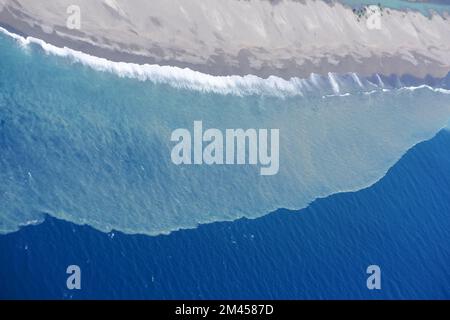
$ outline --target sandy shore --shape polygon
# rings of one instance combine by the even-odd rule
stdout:
[[[386,74],[443,77],[450,71],[450,17],[437,15],[428,18],[419,13],[385,10],[380,18],[380,29],[368,27],[367,17],[358,18],[352,10],[338,3],[328,4],[322,1],[215,0],[151,0],[57,0],[48,1],[26,0],[0,0],[0,25],[11,31],[32,36],[61,47],[65,46],[112,60],[186,67],[213,75],[254,74],[264,77],[274,74],[288,79],[293,76],[304,77],[313,72],[318,74],[356,72],[364,76],[375,73]],[[81,14],[81,28],[77,30],[67,28],[67,8],[71,5],[79,6]]]

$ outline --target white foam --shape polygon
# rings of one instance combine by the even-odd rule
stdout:
[[[65,47],[61,48],[48,43],[40,39],[29,36],[25,38],[0,27],[0,32],[14,39],[24,47],[34,44],[39,46],[48,54],[70,59],[75,62],[88,66],[98,71],[114,73],[120,77],[133,78],[142,81],[150,81],[161,84],[168,84],[176,88],[180,88],[222,94],[232,94],[241,96],[248,95],[269,95],[281,97],[292,96],[304,96],[306,92],[310,92],[314,90],[325,90],[321,76],[312,73],[308,79],[294,77],[288,80],[275,76],[270,76],[266,79],[253,75],[240,76],[236,75],[226,76],[214,76],[189,69],[170,66],[165,66],[111,61],[104,58],[98,57]],[[327,74],[331,90],[334,95],[340,95],[340,87],[338,81],[339,76],[331,72]],[[358,76],[354,73],[349,73],[356,87],[362,88],[366,87]],[[376,74],[379,86],[375,85],[366,79],[366,84],[372,85],[386,92],[387,90],[380,76]],[[446,89],[432,88],[439,91],[444,94]],[[350,94],[345,92],[340,96]],[[409,87],[411,91],[415,87]],[[427,85],[426,88],[433,89]]]
[[[384,84],[380,76],[378,75],[380,74],[376,74],[377,79],[379,83],[379,87],[380,85],[383,89],[385,85]]]
[[[274,76],[264,79],[253,75],[239,76],[235,75],[227,76],[215,76],[203,73],[186,68],[145,64],[140,64],[110,61],[104,58],[94,56],[65,47],[61,48],[45,42],[43,40],[32,37],[24,37],[10,32],[5,29],[0,27],[0,31],[16,40],[24,47],[34,44],[38,45],[48,54],[69,58],[76,62],[86,65],[100,71],[112,72],[121,77],[134,78],[143,81],[149,80],[155,83],[169,84],[175,87],[214,93],[243,95],[260,94],[267,94],[279,96],[284,95],[302,95],[302,86],[303,82],[297,78],[287,80]]]
[[[335,77],[332,72],[328,73],[328,77],[333,91],[335,94],[339,94],[340,91],[339,86]]]
[[[356,73],[351,73],[351,75],[354,80],[358,85],[361,88],[363,88],[363,85],[361,81]]]

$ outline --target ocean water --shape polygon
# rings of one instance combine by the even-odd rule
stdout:
[[[345,191],[354,191],[369,186],[378,180],[414,145],[432,137],[447,124],[450,117],[450,90],[426,85],[406,86],[397,78],[391,85],[377,76],[372,79],[359,78],[356,74],[319,76],[313,75],[308,79],[291,79],[246,77],[214,77],[177,68],[114,63],[39,43],[14,39],[5,35],[0,40],[0,86],[1,130],[0,187],[1,207],[0,234],[15,231],[21,226],[41,222],[46,214],[78,224],[88,224],[104,232],[116,230],[132,234],[158,235],[217,221],[231,221],[242,217],[256,218],[281,208],[300,210],[317,198]],[[177,166],[172,163],[170,156],[175,143],[170,140],[172,132],[179,128],[192,129],[195,120],[202,120],[204,128],[280,129],[279,171],[277,175],[261,176],[259,167],[249,165]]]
[[[298,211],[281,210],[255,220],[242,219],[232,222],[220,222],[201,226],[196,229],[179,231],[166,236],[127,235],[119,232],[103,233],[88,226],[80,226],[49,217],[40,225],[26,227],[17,232],[0,236],[0,298],[48,298],[69,299],[90,298],[217,299],[269,299],[274,298],[301,299],[450,299],[450,132],[444,130],[431,140],[415,146],[377,183],[371,187],[357,192],[343,193],[317,200],[306,209]],[[67,290],[65,268],[71,264],[78,264],[82,271],[81,290]],[[366,267],[372,264],[380,265],[382,289],[371,291],[366,288]]]
[[[363,5],[376,5],[380,4],[383,8],[389,8],[399,10],[410,10],[419,12],[427,16],[429,16],[433,13],[443,14],[450,13],[450,0],[442,0],[420,1],[396,0],[343,0],[339,1],[352,7],[359,7]]]
[[[448,132],[443,131],[450,119],[450,78],[418,80],[412,77],[360,77],[356,74],[312,76],[307,79],[259,78],[255,76],[215,77],[186,69],[112,62],[63,48],[56,48],[37,39],[23,38],[1,29],[0,36],[0,194],[1,298],[74,298],[395,298],[448,297],[446,213],[448,181],[445,172]],[[172,131],[178,128],[190,128],[197,119],[209,128],[275,128],[280,130],[280,170],[275,176],[262,176],[256,166],[176,166],[170,161]],[[386,289],[376,293],[366,290],[364,269],[370,264],[382,264]],[[83,291],[65,291],[65,268],[70,264],[79,264],[83,271]],[[421,175],[439,178],[435,186]],[[422,283],[409,282],[414,274]],[[416,221],[425,223],[429,229],[415,225]],[[424,269],[431,270],[427,279]]]

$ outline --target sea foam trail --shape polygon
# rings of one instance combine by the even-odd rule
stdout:
[[[375,75],[379,84],[374,84],[366,79],[360,79],[356,73],[350,73],[343,77],[330,72],[326,78],[313,73],[308,79],[294,78],[286,80],[276,76],[271,76],[265,79],[253,75],[239,76],[235,75],[229,76],[214,76],[189,69],[170,66],[165,66],[111,61],[104,58],[94,56],[65,47],[60,48],[33,37],[23,37],[0,27],[0,32],[14,39],[23,46],[27,47],[34,43],[48,54],[66,58],[93,68],[98,71],[110,72],[122,77],[137,79],[141,81],[149,81],[160,84],[168,84],[176,88],[182,88],[204,92],[210,92],[222,94],[249,95],[255,94],[277,96],[281,97],[322,93],[324,95],[345,95],[352,91],[371,86],[381,89],[386,87],[379,74]]]
[[[307,80],[251,77],[214,77],[179,68],[152,66],[153,73],[137,78],[151,81],[138,81],[133,79],[135,71],[128,71],[131,79],[122,79],[116,76],[122,66],[128,70],[130,64],[105,62],[110,68],[96,68],[102,59],[92,57],[93,63],[73,64],[73,56],[63,55],[71,49],[61,49],[61,58],[45,55],[35,45],[23,50],[10,39],[0,38],[0,233],[7,233],[42,220],[44,213],[79,224],[87,224],[105,232],[115,229],[123,232],[156,235],[211,222],[259,217],[280,208],[298,209],[306,207],[314,199],[345,191],[358,190],[374,183],[412,146],[433,136],[448,123],[450,116],[450,98],[448,90],[424,85],[405,88],[390,87],[386,82],[382,88],[353,74],[323,77],[314,74]],[[269,128],[280,129],[280,167],[278,175],[261,176],[258,167],[248,165],[214,166],[203,165],[175,166],[169,157],[174,143],[170,141],[171,132],[179,127],[191,129],[195,120],[201,120],[205,128]],[[301,93],[287,95],[282,83],[293,92],[299,88]],[[149,76],[164,77],[164,81],[155,80]],[[284,94],[266,94],[278,90]],[[25,44],[31,41],[16,37]],[[108,70],[115,74],[97,71]],[[193,80],[185,75],[195,75]]]

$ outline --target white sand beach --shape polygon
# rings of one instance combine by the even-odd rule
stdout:
[[[378,28],[370,28],[366,17],[359,18],[350,8],[338,3],[329,4],[319,0],[285,1],[252,0],[248,1],[228,0],[132,0],[50,0],[46,1],[26,0],[0,0],[0,25],[11,31],[39,38],[57,46],[65,46],[111,60],[188,67],[194,70],[216,75],[253,74],[264,77],[275,75],[285,78],[307,76],[311,73],[325,74],[329,72],[356,72],[362,75],[368,75],[372,73],[443,77],[450,71],[450,17],[435,14],[428,18],[417,12],[383,9]],[[80,29],[70,29],[66,26],[69,14],[66,9],[72,5],[80,6]]]

